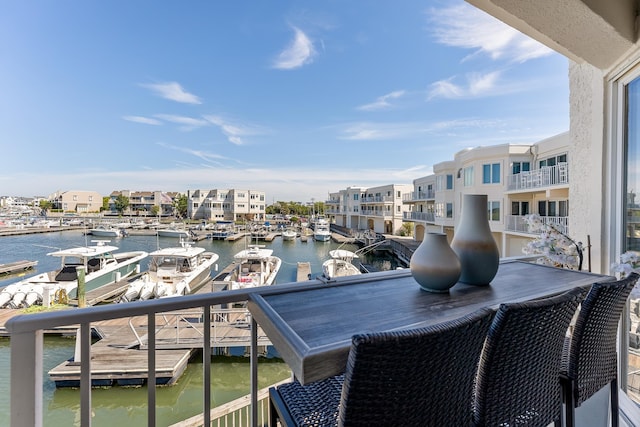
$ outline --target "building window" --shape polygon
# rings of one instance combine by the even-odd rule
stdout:
[[[512,174],[514,175],[518,174],[522,172],[526,172],[530,171],[530,162],[513,162],[512,165]]]
[[[512,201],[511,206],[511,215],[520,216],[528,215],[529,213],[529,202],[525,201]]]
[[[488,216],[490,221],[500,221],[500,202],[498,201],[488,201]]]
[[[353,193],[353,199],[354,201],[358,201],[359,199],[359,194],[355,193],[354,195]]]
[[[453,190],[453,176],[452,174],[448,174],[447,176],[446,174],[446,189],[449,190]]]
[[[474,182],[473,175],[474,171],[473,170],[473,166],[465,168],[464,167],[463,173],[464,179],[463,183],[464,187],[473,186]]]
[[[453,203],[449,202],[450,203],[446,203],[446,218],[450,218],[449,219],[453,218]]]
[[[500,163],[494,163],[492,164],[483,164],[483,184],[500,183]]]

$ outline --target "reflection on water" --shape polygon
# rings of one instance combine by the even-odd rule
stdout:
[[[79,425],[80,407],[80,393],[73,389],[56,389],[55,384],[48,379],[47,371],[73,356],[75,340],[69,338],[57,337],[45,337],[44,376],[44,426],[64,426]],[[92,238],[79,231],[58,232],[1,238],[0,253],[0,264],[24,259],[39,261],[37,267],[29,275],[58,268],[59,259],[45,255],[58,249],[85,245]],[[147,387],[135,388],[114,387],[92,390],[93,426],[113,426],[146,425],[147,413]],[[202,363],[192,360],[183,375],[175,385],[157,388],[157,418],[159,426],[166,426],[202,412]],[[296,281],[297,262],[310,262],[313,278],[322,274],[322,262],[329,258],[329,251],[341,245],[334,242],[303,242],[298,239],[289,242],[277,237],[273,242],[257,242],[274,250],[274,255],[281,257],[283,261],[276,283],[281,284]],[[250,389],[250,376],[248,359],[238,358],[215,359],[212,365],[212,380],[211,389],[213,406],[225,403],[248,393]],[[0,425],[9,425],[9,389],[10,373],[8,369],[10,356],[8,339],[0,339]],[[131,236],[123,238],[115,238],[110,241],[122,251],[143,250],[150,252],[157,249],[177,245],[177,239],[151,236]],[[246,247],[247,242],[241,240],[234,242],[215,240],[202,240],[195,244],[219,255],[218,266],[220,271],[233,261],[233,255]],[[259,388],[290,377],[290,369],[282,362],[259,363]],[[362,256],[361,262],[373,265],[378,270],[396,269],[397,263],[391,254],[378,253]],[[20,276],[0,279],[0,287],[21,280]],[[345,245],[341,248],[355,251],[359,247],[355,245]],[[142,261],[141,268],[144,272],[147,268],[148,261]]]

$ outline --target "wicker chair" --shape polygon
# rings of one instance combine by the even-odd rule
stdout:
[[[519,303],[502,304],[497,312],[488,334],[478,370],[473,422],[475,426],[504,426],[525,425],[529,427],[546,426],[553,422],[558,426],[562,415],[560,373],[563,345],[568,326],[586,290],[577,288],[556,296]]]
[[[629,294],[640,277],[637,273],[633,273],[628,277],[619,281],[595,283],[583,301],[571,336],[565,343],[561,376],[565,406],[565,418],[567,426],[575,426],[575,409],[604,386],[610,385],[611,427],[618,427],[618,412],[617,336],[618,324]]]
[[[271,406],[271,426],[275,426],[278,418],[284,426],[408,426],[467,426],[471,424],[473,386],[478,362],[483,344],[494,314],[492,310],[484,309],[460,319],[424,328],[355,335],[353,339],[345,374],[302,386],[297,380],[269,390]]]

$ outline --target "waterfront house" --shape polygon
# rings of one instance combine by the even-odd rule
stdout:
[[[71,190],[67,191],[59,191],[49,196],[48,199],[52,204],[52,208],[61,210],[65,212],[84,213],[88,213],[99,212],[102,206],[102,197],[98,192],[92,191],[86,191]]]
[[[174,215],[174,201],[181,194],[177,192],[149,191],[142,191],[122,190],[120,191],[114,191],[110,194],[109,205],[109,211],[113,213],[117,213],[116,204],[117,197],[121,195],[127,197],[129,201],[129,205],[125,211],[127,213],[136,213],[139,215],[150,215],[154,206],[158,206],[158,214],[162,216]]]

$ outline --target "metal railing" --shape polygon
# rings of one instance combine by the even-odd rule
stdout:
[[[507,215],[505,218],[505,231],[519,232],[523,233],[536,234],[529,231],[528,223],[525,220],[525,216],[519,215]],[[569,235],[568,223],[569,217],[551,216],[541,216],[540,219],[543,223],[552,225],[559,231],[567,235]]]
[[[433,212],[422,212],[413,211],[409,212],[404,212],[403,215],[403,219],[406,220],[422,221],[429,222],[434,222],[435,220],[435,213]]]
[[[10,381],[10,427],[38,427],[43,425],[43,343],[44,331],[66,326],[78,325],[80,380],[80,422],[82,426],[91,426],[91,364],[92,324],[103,321],[141,316],[146,316],[148,326],[146,336],[148,372],[147,384],[156,384],[156,333],[160,327],[156,325],[157,318],[163,314],[183,310],[196,310],[202,314],[202,347],[203,361],[211,360],[212,348],[204,343],[212,343],[212,321],[215,317],[211,307],[246,301],[253,292],[266,295],[271,293],[326,286],[322,281],[314,280],[302,283],[293,283],[242,290],[224,291],[173,298],[97,306],[85,308],[19,315],[7,321],[6,327],[10,335],[11,368]],[[251,426],[258,426],[258,411],[257,365],[258,355],[258,326],[252,318],[249,323],[250,333],[251,400],[249,417]],[[156,426],[156,387],[147,387],[147,425]],[[211,387],[205,386],[203,390],[203,424],[208,426],[211,422]],[[203,384],[211,384],[210,363],[203,363]]]
[[[553,166],[547,166],[530,171],[524,171],[517,174],[507,176],[507,191],[528,190],[533,190],[546,187],[560,185],[569,185],[569,169],[567,163],[561,163]]]

